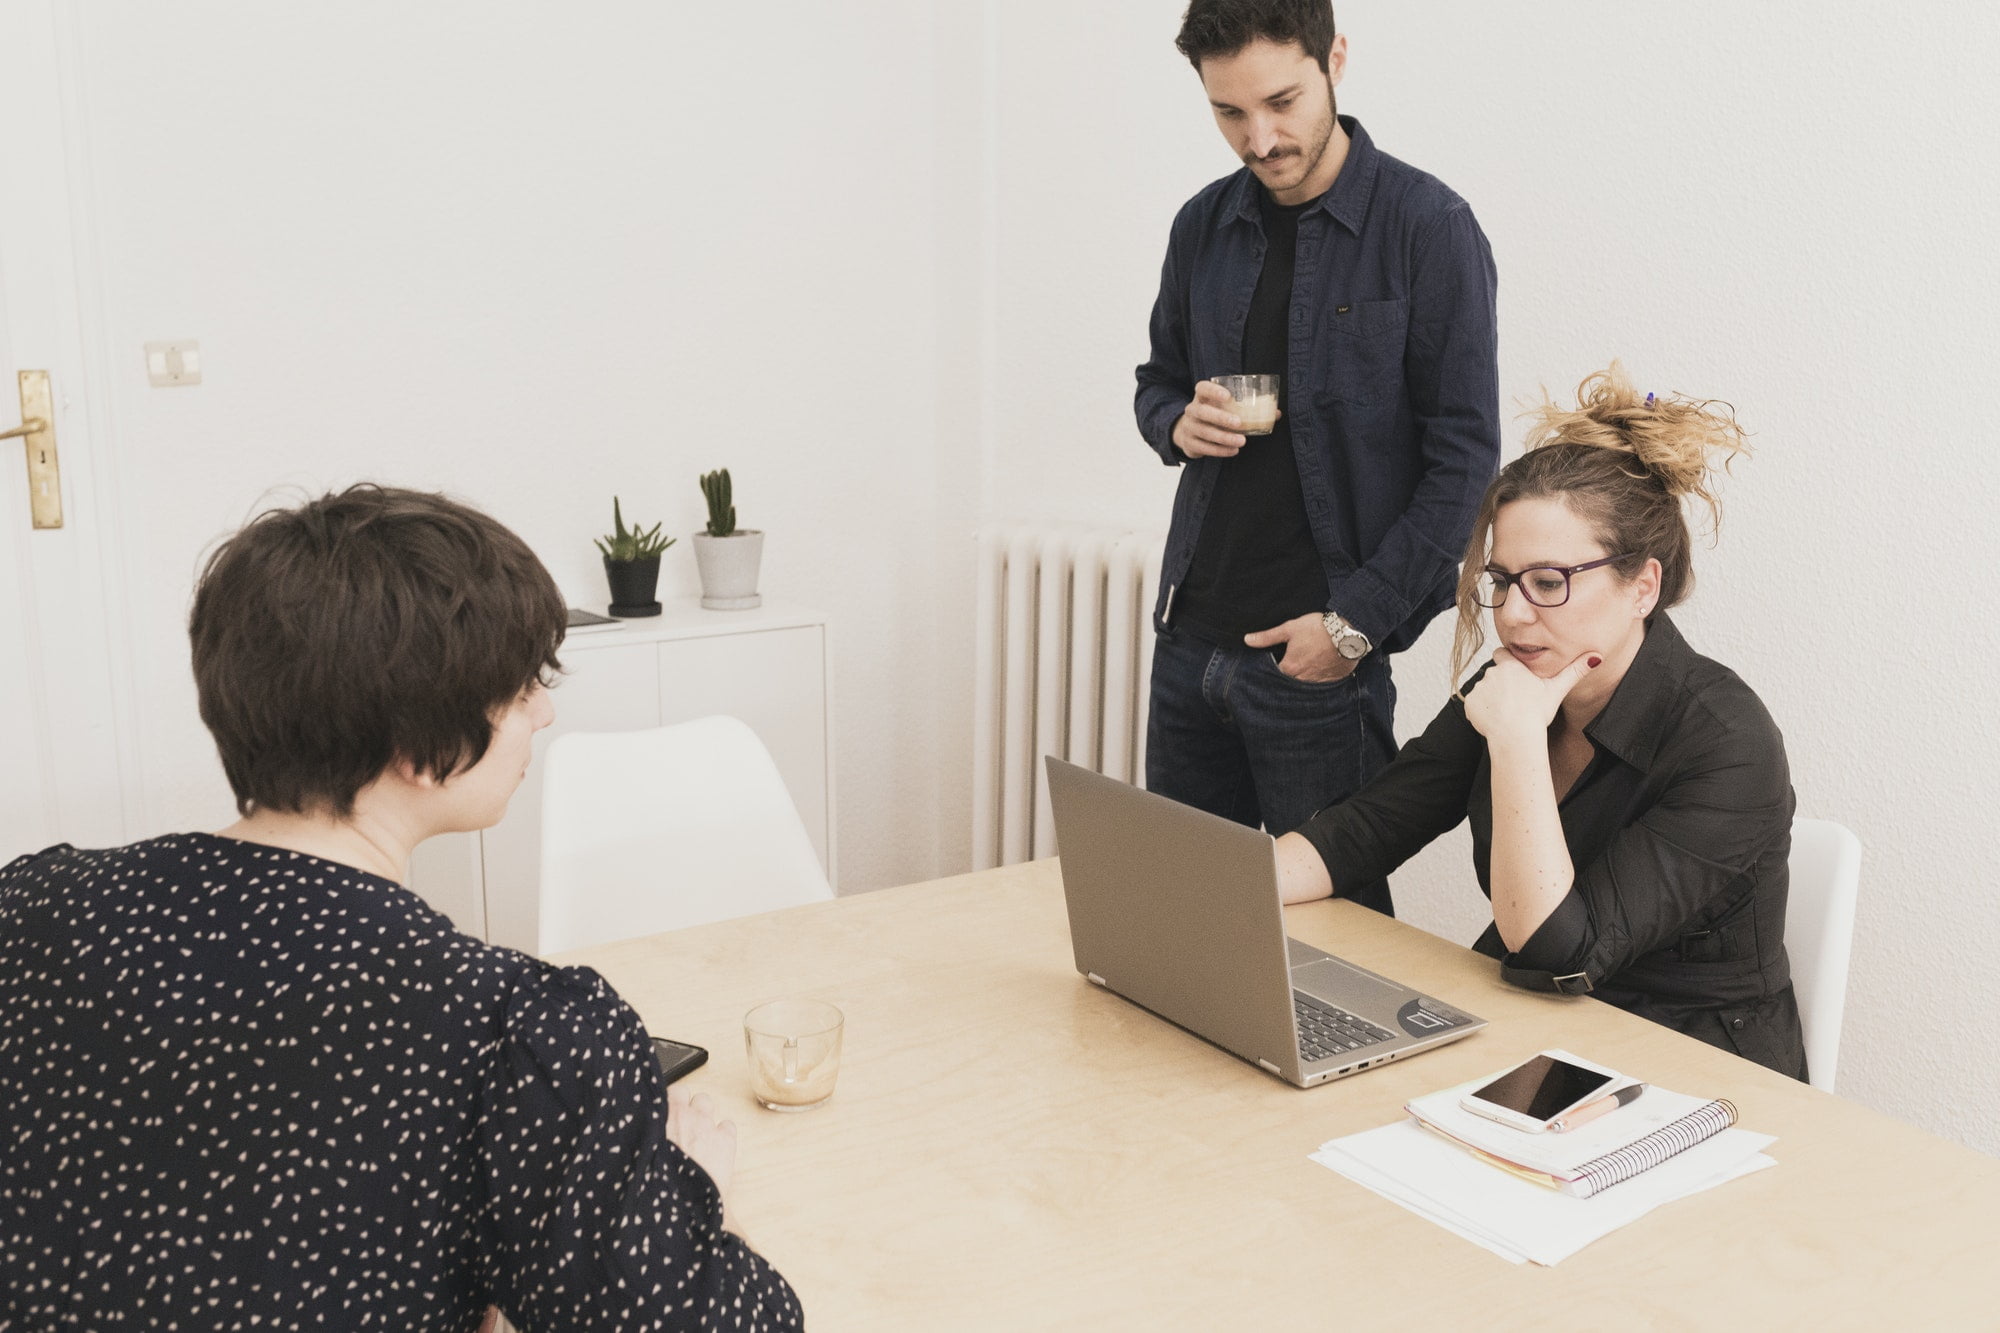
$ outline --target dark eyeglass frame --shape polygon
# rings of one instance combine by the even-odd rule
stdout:
[[[1493,580],[1499,590],[1496,599],[1490,602],[1483,599],[1475,587],[1474,600],[1483,608],[1497,610],[1503,605],[1510,589],[1518,586],[1527,602],[1541,609],[1551,609],[1565,605],[1571,595],[1571,581],[1574,575],[1612,564],[1630,557],[1632,553],[1623,553],[1569,567],[1534,566],[1513,574],[1490,565],[1483,568],[1480,574]],[[1544,603],[1536,599],[1522,581],[1530,574],[1555,573],[1562,575],[1564,582],[1560,600]]]

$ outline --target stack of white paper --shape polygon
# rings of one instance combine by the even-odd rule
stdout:
[[[1484,1162],[1409,1118],[1387,1126],[1327,1142],[1310,1158],[1510,1261],[1552,1265],[1657,1207],[1777,1163],[1762,1152],[1775,1138],[1731,1127],[1635,1177],[1590,1198],[1571,1197],[1512,1175]]]

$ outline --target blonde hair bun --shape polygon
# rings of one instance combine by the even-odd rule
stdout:
[[[1718,466],[1726,472],[1736,457],[1751,452],[1743,431],[1735,419],[1732,405],[1719,400],[1691,398],[1681,394],[1640,394],[1618,360],[1585,377],[1578,387],[1576,408],[1559,407],[1543,389],[1542,402],[1525,413],[1532,420],[1525,440],[1528,451],[1564,443],[1591,446],[1628,453],[1675,498],[1693,496],[1708,506],[1712,523],[1720,520],[1720,505],[1713,486]]]

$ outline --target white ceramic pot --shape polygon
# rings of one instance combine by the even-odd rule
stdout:
[[[763,540],[762,530],[740,530],[726,537],[716,537],[702,531],[692,536],[703,593],[700,605],[706,609],[729,610],[757,608],[762,602],[757,587]]]

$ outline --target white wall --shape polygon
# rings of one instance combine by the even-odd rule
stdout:
[[[1785,730],[1801,812],[1846,822],[1868,849],[1840,1074],[1842,1093],[1988,1151],[2000,1151],[2000,1032],[1982,1018],[2000,954],[2000,896],[1991,892],[1991,804],[2000,780],[1992,689],[2000,639],[1985,609],[1999,468],[1987,390],[2000,349],[1992,315],[2000,290],[1988,225],[2000,198],[1991,166],[2000,150],[1988,73],[2000,56],[2000,20],[1990,8],[1926,7],[1902,21],[1862,4],[1488,4],[1475,0],[1342,0],[1336,12],[1352,52],[1340,100],[1386,151],[1436,173],[1473,203],[1500,268],[1502,406],[1549,388],[1559,396],[1615,354],[1644,385],[1730,399],[1759,451],[1727,481],[1721,544],[1698,555],[1699,591],[1678,618],[1699,648],[1737,668],[1762,694]],[[1207,114],[1196,78],[1172,47],[1180,5],[1010,0],[999,14],[997,389],[1038,409],[999,415],[988,443],[988,513],[1163,526],[1172,482],[1131,426],[1130,394],[1169,220],[1187,195],[1235,166]],[[1398,906],[1409,919],[1467,941],[1484,919],[1461,830],[1396,877]],[[1405,736],[1426,721],[1445,696],[1449,627],[1441,621],[1398,665]]]
[[[227,798],[193,708],[180,621],[197,555],[278,482],[316,489],[365,476],[456,491],[523,531],[577,603],[603,600],[593,548],[611,492],[680,535],[666,590],[692,593],[697,471],[730,466],[746,521],[770,530],[765,591],[823,606],[834,616],[843,888],[912,880],[968,863],[970,535],[985,518],[1048,517],[1162,528],[1174,479],[1137,441],[1129,399],[1169,220],[1183,198],[1233,166],[1172,43],[1179,0],[778,3],[745,21],[716,6],[179,5],[56,1],[84,108],[87,300],[114,378],[101,431],[120,490],[149,828],[213,825]],[[1386,149],[1440,175],[1473,201],[1500,263],[1503,396],[1562,391],[1614,353],[1646,384],[1729,397],[1757,437],[1684,625],[1762,691],[1788,734],[1802,809],[1854,826],[1869,849],[1842,1073],[1844,1093],[1990,1151],[2000,1150],[2000,1037],[1967,1002],[1990,989],[2000,912],[1984,885],[1996,630],[1981,608],[1996,471],[1982,389],[1995,359],[1996,260],[1980,229],[1993,210],[1995,16],[1959,7],[1900,22],[1862,5],[1344,3],[1354,60],[1341,99]],[[1457,837],[1398,876],[1407,916],[1459,939],[1482,918]],[[1407,732],[1444,696],[1445,635],[1435,629],[1399,663]],[[206,382],[197,389],[147,389],[138,345],[163,336],[201,339]],[[747,373],[756,388],[735,421],[714,411],[715,385]]]
[[[279,483],[314,491],[360,478],[444,489],[478,503],[525,535],[576,605],[608,600],[592,537],[610,528],[611,497],[682,538],[664,562],[663,594],[697,592],[690,536],[703,522],[698,472],[729,466],[742,523],[767,530],[764,592],[824,608],[833,618],[843,886],[870,887],[930,876],[935,866],[930,693],[940,581],[929,549],[941,475],[936,436],[931,13],[915,0],[763,5],[750,25],[697,6],[92,4],[67,11],[85,98],[115,431],[138,658],[149,828],[212,826],[229,810],[225,786],[193,707],[182,622],[198,554]],[[149,389],[139,345],[167,337],[199,338],[206,363],[200,387]]]

